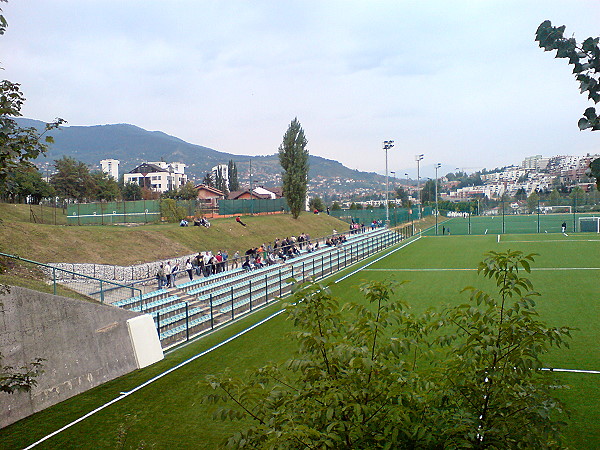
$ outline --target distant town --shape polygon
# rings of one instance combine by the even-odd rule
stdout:
[[[438,200],[454,202],[482,199],[496,200],[504,196],[515,197],[518,193],[528,198],[533,192],[548,193],[554,190],[570,191],[576,186],[587,192],[593,189],[594,183],[588,172],[590,163],[600,155],[589,155],[583,156],[562,155],[549,157],[538,155],[526,157],[520,164],[468,173],[462,170],[438,176]],[[377,207],[385,202],[385,177],[379,177],[379,182],[367,183],[363,180],[347,179],[339,176],[329,177],[319,175],[309,180],[308,198],[320,197],[327,205],[336,202],[342,207],[349,207],[352,203],[366,207]],[[198,188],[203,185],[203,181],[191,179],[185,173],[186,165],[178,162],[168,163],[162,161],[142,164],[122,176],[125,183],[135,183],[161,193],[181,187],[190,181]],[[240,173],[240,190],[233,193],[228,193],[228,198],[246,198],[265,195],[265,190],[280,193],[281,175],[262,171],[251,174],[246,171]],[[421,199],[419,193],[427,183],[435,182],[429,178],[414,179],[396,177],[395,171],[388,175],[389,202],[400,204],[407,201],[417,205]],[[101,160],[102,170],[119,180],[119,161],[113,159]],[[210,175],[214,181],[219,177],[229,182],[228,164],[221,164],[212,168]],[[243,197],[240,192],[247,193]]]

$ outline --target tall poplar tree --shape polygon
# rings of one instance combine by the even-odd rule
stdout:
[[[296,117],[290,124],[283,138],[283,141],[279,148],[279,160],[283,170],[282,174],[283,184],[283,193],[294,218],[297,219],[301,212],[305,206],[307,191],[309,165],[308,160],[308,150],[306,150],[307,140],[300,123]]]
[[[237,167],[234,161],[229,159],[228,166],[229,185],[228,187],[230,192],[236,191],[239,190],[239,184]]]

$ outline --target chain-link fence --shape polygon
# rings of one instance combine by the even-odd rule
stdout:
[[[72,204],[67,207],[67,225],[107,225],[121,223],[145,223],[154,222],[160,220],[160,204],[158,200],[139,200],[137,201],[118,201],[112,202],[78,203]]]
[[[374,221],[384,225],[389,215],[390,226],[393,227],[431,215],[433,211],[433,207],[425,206],[419,211],[419,207],[413,207],[409,209],[405,208],[390,208],[386,214],[386,208],[376,208],[356,210],[357,209],[331,210],[330,215],[348,223],[359,224],[364,224],[369,227]]]

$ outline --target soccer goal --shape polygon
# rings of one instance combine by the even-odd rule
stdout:
[[[568,205],[553,205],[555,206],[551,206],[545,207],[545,210],[550,213],[572,213],[572,206]]]
[[[600,233],[600,217],[580,217],[579,220],[579,228],[581,232],[593,232]]]

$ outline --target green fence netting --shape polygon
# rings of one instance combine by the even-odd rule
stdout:
[[[125,201],[71,204],[67,208],[67,225],[105,225],[121,223],[145,223],[154,222],[160,220],[160,210],[159,201],[155,200],[141,200],[137,201]]]
[[[385,224],[386,218],[386,212],[385,208],[372,208],[374,209],[351,210],[352,209],[338,210],[334,210],[330,211],[330,215],[349,223],[356,223],[370,225],[374,220],[379,221]],[[402,208],[389,208],[389,214],[390,226],[393,226],[419,219],[419,210],[416,206],[410,209]],[[423,207],[421,212],[422,218],[432,214],[432,207]]]
[[[277,199],[251,199],[229,200],[223,200],[219,201],[219,215],[253,214],[275,212],[288,212],[289,208],[285,198],[281,198]]]

